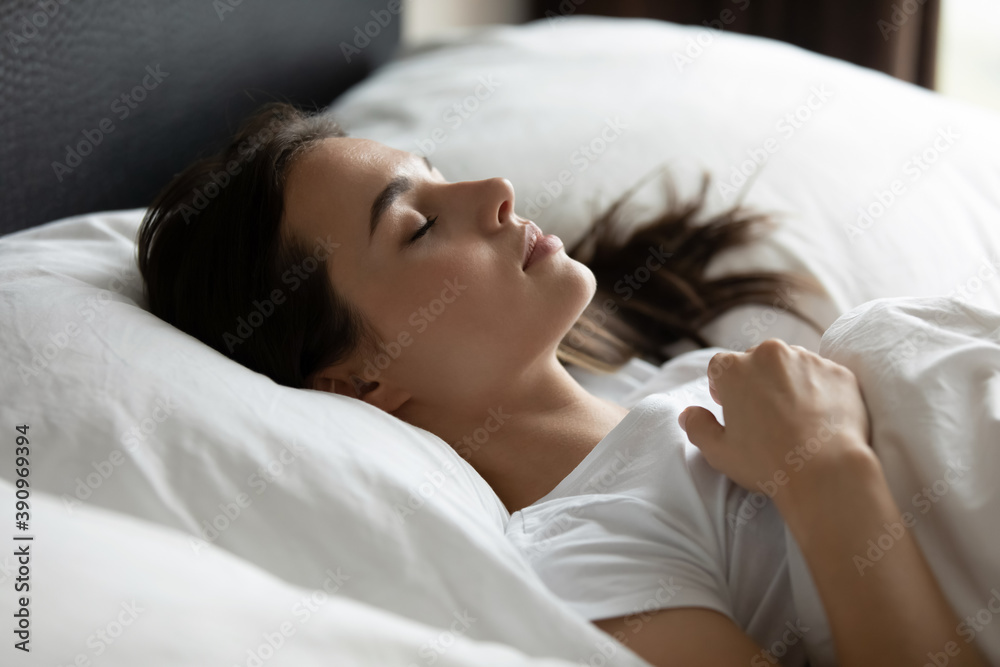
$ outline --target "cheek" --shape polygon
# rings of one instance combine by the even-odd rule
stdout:
[[[386,286],[378,306],[379,330],[386,339],[394,341],[420,356],[439,356],[435,348],[447,349],[482,324],[474,314],[480,290],[473,289],[480,281],[471,281],[460,271],[442,271],[424,270],[418,275]]]
[[[371,286],[366,297],[372,305],[372,315],[386,340],[399,344],[415,365],[414,372],[426,363],[447,364],[449,357],[466,359],[471,355],[482,355],[483,347],[498,349],[518,342],[526,334],[525,318],[536,319],[539,304],[544,295],[532,290],[510,258],[503,258],[493,249],[465,248],[431,256],[391,275],[389,269],[378,274],[378,287]]]
[[[422,266],[417,276],[413,277],[414,289],[414,303],[425,307],[451,329],[473,331],[492,324],[497,313],[514,306],[522,296],[523,284],[509,262],[505,263],[495,250],[475,247],[455,250],[437,257]]]
[[[484,356],[484,350],[492,350],[496,355],[505,346],[517,342],[512,336],[518,326],[509,313],[518,303],[517,295],[518,285],[511,280],[511,276],[492,276],[458,270],[433,276],[419,292],[412,303],[417,304],[406,311],[404,326],[413,336],[413,350],[421,365],[430,364],[446,375],[446,368],[480,364],[476,359]]]

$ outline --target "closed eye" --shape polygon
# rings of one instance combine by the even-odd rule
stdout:
[[[438,218],[436,216],[433,218],[427,219],[425,224],[413,235],[407,243],[407,247],[411,245],[418,239],[421,237],[434,225]]]

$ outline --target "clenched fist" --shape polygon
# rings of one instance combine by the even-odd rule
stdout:
[[[679,417],[679,422],[693,444],[699,448],[710,465],[749,491],[775,490],[797,477],[811,477],[830,466],[835,466],[866,449],[870,456],[870,420],[857,379],[849,369],[798,346],[790,346],[777,339],[768,339],[744,352],[718,353],[711,358],[707,369],[711,396],[723,408],[724,428],[710,411],[698,406],[688,406]]]

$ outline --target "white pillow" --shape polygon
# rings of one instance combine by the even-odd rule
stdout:
[[[454,620],[447,630],[410,620],[340,595],[354,580],[333,568],[315,590],[292,585],[210,544],[196,554],[183,533],[95,507],[83,506],[69,514],[57,497],[35,491],[31,498],[34,535],[30,562],[33,584],[27,605],[30,657],[32,665],[101,665],[105,667],[215,667],[219,665],[261,666],[356,665],[475,667],[482,665],[561,667],[577,664],[555,659],[534,659],[501,644],[469,640],[467,630],[478,621],[474,615]],[[5,561],[7,595],[0,596],[0,611],[6,619],[23,619],[21,604],[11,585],[18,565],[10,554]],[[0,496],[7,507],[13,507],[14,486],[0,479]],[[10,644],[3,649],[14,656]]]
[[[194,556],[213,544],[299,588],[320,589],[332,570],[350,577],[338,594],[438,628],[447,628],[466,612],[478,619],[464,632],[468,638],[501,642],[532,656],[551,656],[587,661],[609,638],[550,593],[502,535],[508,514],[493,490],[445,441],[356,399],[317,391],[287,388],[242,366],[145,311],[133,240],[143,213],[142,209],[69,218],[0,238],[0,421],[12,439],[15,425],[29,425],[31,489],[58,496],[68,517],[90,506],[108,508],[191,534],[187,543]],[[638,664],[637,657],[617,645],[618,664]],[[14,465],[1,466],[3,480],[14,481]],[[112,573],[119,565],[114,550],[105,552]],[[79,604],[77,594],[66,594],[65,604]],[[75,549],[66,548],[61,558],[72,559]]]
[[[763,242],[727,254],[709,266],[711,276],[746,268],[803,270],[816,277],[830,294],[827,298],[789,297],[825,327],[848,309],[877,297],[952,295],[986,307],[1000,308],[1000,224],[1000,117],[871,70],[766,39],[645,19],[616,19],[581,15],[469,32],[389,64],[337,100],[329,109],[351,134],[427,156],[452,182],[504,175],[516,186],[515,210],[571,245],[584,234],[586,222],[654,168],[667,164],[684,200],[696,194],[702,168],[713,174],[708,213],[730,206],[743,179],[753,181],[744,202],[757,209],[777,213],[784,227]],[[741,350],[771,336],[818,350],[819,334],[783,313],[781,302],[771,306],[747,306],[730,311],[703,331],[712,344]],[[665,202],[656,179],[636,194],[635,207],[654,213]],[[872,210],[860,222],[858,207]]]

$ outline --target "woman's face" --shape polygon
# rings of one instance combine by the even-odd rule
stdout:
[[[523,269],[527,222],[514,214],[515,193],[509,180],[498,178],[450,183],[423,158],[363,138],[327,138],[294,162],[287,175],[284,225],[310,249],[335,243],[327,265],[328,277],[348,301],[361,310],[386,342],[383,354],[374,358],[359,358],[329,369],[326,377],[336,385],[321,381],[317,387],[356,396],[348,374],[396,388],[395,398],[368,399],[391,413],[410,397],[419,401],[447,405],[454,400],[486,401],[510,388],[530,385],[538,359],[554,355],[557,345],[592,298],[597,282],[587,266],[568,257],[563,248]],[[373,231],[370,217],[381,209]],[[421,230],[429,218],[436,220],[430,228]]]

